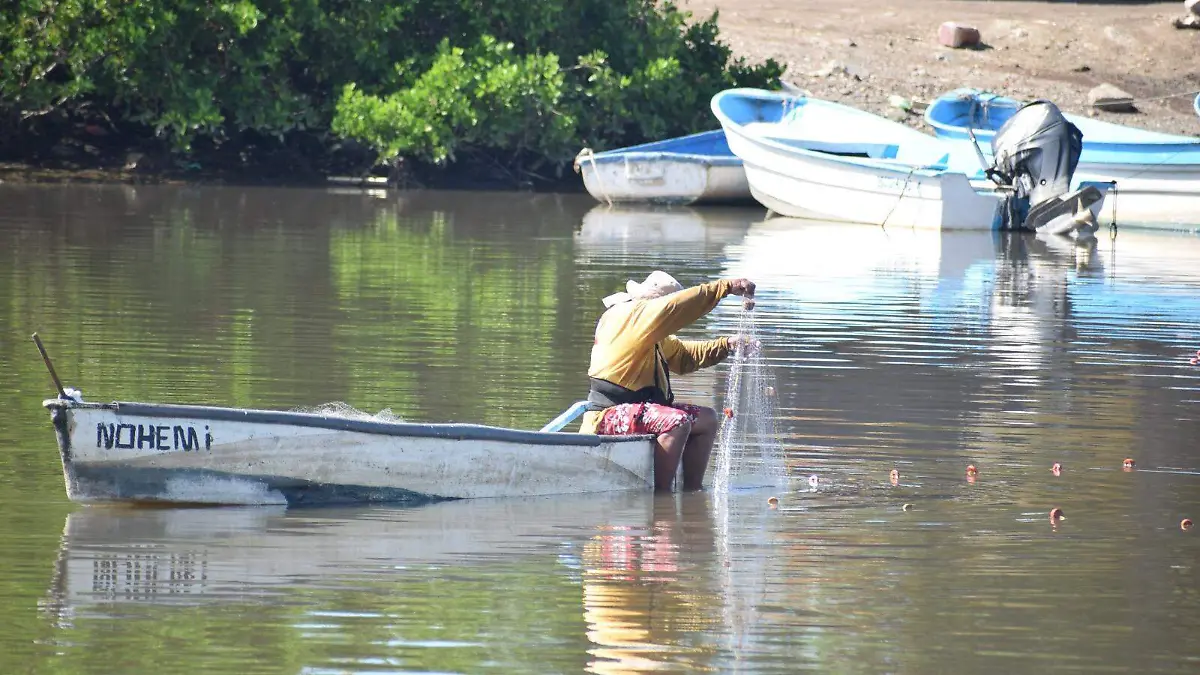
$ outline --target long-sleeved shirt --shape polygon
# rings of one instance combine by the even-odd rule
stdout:
[[[592,378],[601,379],[634,391],[647,387],[658,386],[666,400],[671,398],[669,375],[655,354],[656,345],[671,373],[684,374],[720,363],[729,355],[730,347],[727,337],[704,341],[687,341],[676,338],[673,333],[692,323],[712,310],[730,292],[730,281],[720,280],[693,287],[659,298],[625,302],[610,308],[598,321],[588,374]],[[589,411],[583,417],[580,433],[595,433],[603,411]]]

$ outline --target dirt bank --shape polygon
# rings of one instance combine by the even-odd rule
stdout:
[[[785,78],[815,95],[897,118],[922,128],[920,114],[907,115],[887,104],[892,94],[928,101],[947,90],[963,86],[979,87],[1023,99],[1041,97],[1056,101],[1065,111],[1090,114],[1087,92],[1100,83],[1111,82],[1141,100],[1193,91],[1193,95],[1138,101],[1136,113],[1095,113],[1096,118],[1169,132],[1200,136],[1200,120],[1191,108],[1195,92],[1200,90],[1200,31],[1173,28],[1170,19],[1184,15],[1182,2],[1129,5],[1015,1],[1003,2],[973,2],[938,0],[906,0],[894,3],[875,3],[858,0],[680,0],[681,6],[701,17],[719,9],[721,34],[737,54],[753,61],[774,57],[788,68]],[[944,20],[967,23],[980,29],[985,47],[979,50],[949,49],[937,44],[937,28]],[[832,61],[844,67],[826,75]]]

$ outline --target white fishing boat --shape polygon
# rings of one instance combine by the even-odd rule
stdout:
[[[946,143],[903,125],[854,108],[806,97],[754,89],[731,89],[715,95],[711,108],[721,123],[732,151],[742,158],[752,195],[772,212],[793,217],[914,228],[988,230],[1006,228],[1062,227],[1062,218],[1093,217],[1104,195],[1094,188],[1073,194],[1059,188],[1070,177],[1037,172],[1060,170],[1061,165],[1034,166],[1028,148],[1033,145],[1054,160],[1067,151],[1059,119],[1051,115],[1027,116],[1029,127],[1010,137],[1014,152],[1026,152],[1014,161],[1014,170],[1035,173],[1026,184],[1043,187],[1017,190],[1017,175],[1006,185],[980,185],[986,180],[980,159],[956,144]]]
[[[1099,216],[1101,221],[1165,229],[1195,229],[1200,211],[1200,137],[1166,134],[1066,113],[1065,118],[1083,132],[1081,155],[1072,179],[1074,188],[1091,183],[1115,184]],[[1025,102],[975,89],[958,89],[938,97],[925,111],[925,120],[939,137],[969,149],[977,144],[983,154],[990,157],[993,153],[992,141],[1008,120],[1024,106]]]
[[[574,162],[575,171],[581,174],[586,189],[596,200],[606,203],[648,203],[681,205],[707,203],[752,202],[741,160],[732,153],[721,129],[639,145],[600,152],[585,148],[577,156]]]
[[[44,401],[57,433],[68,498],[83,502],[164,502],[206,504],[314,504],[388,502],[420,503],[452,499],[552,495],[653,489],[653,452],[650,436],[604,436],[556,432],[586,406],[578,403],[540,432],[467,424],[419,424],[297,412],[129,402],[88,403],[74,390],[64,390],[54,375],[60,396]]]
[[[762,205],[783,216],[923,228],[997,229],[1002,223],[1003,196],[993,191],[978,191],[971,186],[967,172],[979,173],[978,164],[955,163],[934,138],[870,114],[830,102],[762,90],[733,89],[715,95],[711,109],[723,125],[732,151],[742,158],[752,194]]]

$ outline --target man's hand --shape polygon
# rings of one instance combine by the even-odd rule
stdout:
[[[735,335],[728,338],[730,350],[735,353],[743,352],[747,354],[752,354],[757,350],[761,348],[761,341],[751,339],[743,335]]]
[[[730,294],[741,296],[748,298],[753,297],[756,286],[754,282],[744,278],[730,280],[731,285]]]

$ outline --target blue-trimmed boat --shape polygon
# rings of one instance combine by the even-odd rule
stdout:
[[[752,201],[741,160],[730,149],[723,131],[717,130],[602,152],[585,148],[575,158],[574,169],[582,175],[585,188],[596,200],[607,203],[648,203],[671,204],[735,203]]]
[[[1200,137],[1173,135],[1067,114],[1066,118],[1083,133],[1082,153],[1074,175],[1074,186],[1091,183],[1116,183],[1116,189],[1111,191],[1099,216],[1102,223],[1116,219],[1118,223],[1189,229],[1195,226],[1200,208]],[[992,137],[1024,102],[975,89],[964,88],[949,92],[935,99],[925,112],[925,119],[939,137],[969,147],[972,132],[980,149],[990,159]]]
[[[650,436],[605,436],[555,432],[584,408],[578,403],[539,432],[468,424],[418,424],[308,413],[185,405],[86,402],[75,390],[65,389],[55,398],[44,401],[56,430],[68,497],[81,502],[240,504],[421,503],[452,499],[552,495],[653,489],[653,451]]]
[[[710,106],[723,127],[731,149],[742,159],[753,197],[773,212],[790,217],[934,229],[995,229],[1001,227],[1004,196],[990,189],[975,189],[969,179],[975,175],[984,180],[976,157],[965,153],[951,154],[947,144],[906,126],[851,107],[809,97],[756,89],[730,89],[716,94]]]

